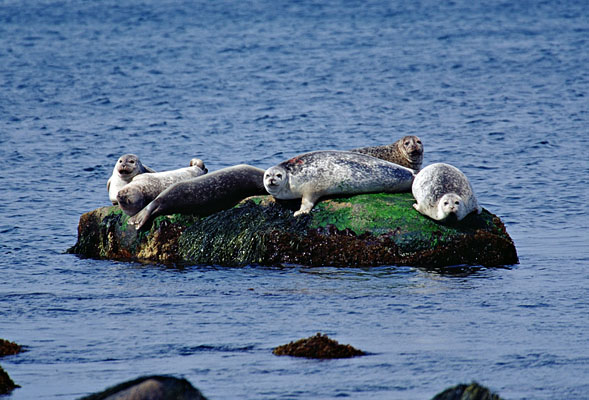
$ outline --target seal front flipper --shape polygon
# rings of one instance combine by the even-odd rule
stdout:
[[[317,201],[319,197],[311,196],[303,196],[301,200],[301,204],[300,209],[293,214],[295,217],[302,214],[308,214],[312,209]]]

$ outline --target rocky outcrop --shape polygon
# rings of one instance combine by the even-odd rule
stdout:
[[[4,339],[0,339],[0,357],[1,357],[9,355],[15,355],[23,351],[22,346],[19,345],[15,343]]]
[[[297,357],[324,359],[345,358],[349,358],[367,354],[363,351],[355,348],[350,345],[343,345],[325,335],[321,335],[321,333],[317,333],[316,335],[308,338],[302,339],[279,346],[273,349],[273,354],[281,356],[285,355]]]
[[[8,394],[20,386],[15,384],[10,377],[6,371],[0,366],[0,395]],[[4,339],[0,339],[0,357],[15,355],[22,351],[22,346]]]
[[[475,382],[468,385],[462,384],[449,388],[433,397],[432,400],[501,400],[501,398],[496,394],[492,392],[487,388]]]
[[[253,264],[269,265],[294,264],[313,266],[357,266],[404,265],[434,268],[460,264],[494,266],[513,264],[518,262],[515,246],[498,217],[485,210],[479,215],[473,214],[458,223],[446,225],[432,220],[420,214],[411,207],[414,201],[410,193],[394,194],[380,193],[328,199],[319,202],[310,214],[293,217],[293,211],[299,208],[299,201],[277,202],[270,196],[259,196],[247,199],[232,208],[204,217],[177,214],[157,217],[147,231],[137,231],[127,224],[128,218],[117,206],[103,207],[82,215],[78,226],[78,241],[68,252],[92,258],[145,261],[159,263],[180,263],[234,266]]]
[[[198,389],[194,388],[190,382],[185,379],[181,379],[169,376],[154,376],[142,377],[116,385],[102,392],[94,394],[82,398],[79,400],[207,400]]]

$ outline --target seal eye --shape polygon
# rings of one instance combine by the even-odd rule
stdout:
[[[445,200],[444,205],[447,206],[448,204],[447,200],[446,202]]]
[[[455,201],[455,205],[459,205],[459,201]]]
[[[410,144],[409,140],[408,142],[407,140],[405,143],[405,146],[409,146]]]
[[[277,175],[276,173],[276,177],[280,179],[282,179],[282,174],[278,173]]]

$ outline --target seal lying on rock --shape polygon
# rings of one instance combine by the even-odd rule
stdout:
[[[117,195],[120,189],[129,183],[137,175],[145,173],[154,173],[154,170],[142,164],[138,157],[133,154],[125,154],[119,158],[114,167],[113,172],[107,183],[107,189],[109,194],[109,198],[113,205],[117,205]]]
[[[234,206],[240,201],[250,196],[266,194],[263,183],[264,170],[246,164],[242,164],[215,171],[199,177],[174,184],[163,191],[141,211],[129,219],[129,223],[139,230],[148,220],[156,216],[177,213],[193,214],[203,216]]]
[[[469,181],[465,175],[457,168],[448,164],[439,163],[429,165],[420,171],[416,176],[412,186],[412,193],[417,203],[412,206],[421,213],[435,220],[444,220],[450,217],[460,221],[471,212],[475,211],[480,214],[482,209],[479,205]]]
[[[196,165],[194,166],[156,173],[144,174],[138,175],[128,184],[118,191],[116,200],[121,208],[126,214],[131,216],[136,214],[168,187],[176,183],[200,176],[205,174],[206,170]]]
[[[316,151],[294,157],[266,170],[264,177],[264,185],[269,194],[278,199],[302,199],[300,209],[294,213],[295,217],[303,213],[309,213],[320,197],[331,195],[382,192],[392,193],[396,192],[409,191],[414,178],[414,173],[411,169],[361,153],[341,151]]]
[[[424,149],[421,140],[416,136],[404,136],[404,137],[389,145],[371,147],[359,148],[350,151],[366,154],[418,171],[421,169],[423,158]]]

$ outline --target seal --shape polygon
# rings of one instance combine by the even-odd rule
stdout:
[[[154,173],[137,175],[132,181],[119,190],[116,200],[123,211],[130,216],[134,215],[163,191],[168,187],[178,182],[194,178],[206,174],[206,171],[197,166],[192,166],[173,170]]]
[[[350,151],[366,154],[418,171],[421,169],[423,158],[424,149],[421,140],[416,136],[405,136],[392,144],[380,146],[359,148]]]
[[[466,176],[457,168],[451,165],[443,163],[438,163],[425,166],[416,176],[412,186],[412,193],[416,201],[413,207],[419,212],[433,219],[438,221],[455,219],[459,221],[475,210],[479,214],[483,211],[478,203],[471,185]]]
[[[353,194],[380,192],[396,192],[409,191],[414,177],[414,172],[409,168],[361,153],[342,151],[331,151],[316,151],[300,155],[267,169],[264,175],[264,185],[267,191],[276,198],[285,200],[301,198],[301,205],[299,210],[294,213],[295,217],[304,213],[309,213],[319,198],[330,195]]]
[[[134,154],[125,154],[119,158],[114,167],[113,172],[107,183],[107,189],[109,194],[109,198],[113,205],[117,205],[118,203],[116,198],[120,189],[131,181],[137,175],[145,173],[154,173],[154,170],[142,164],[138,157]]]
[[[205,171],[207,171],[207,169],[205,167],[203,160],[202,160],[198,158],[192,158],[190,161],[189,166],[197,166]]]
[[[152,201],[136,215],[129,219],[128,223],[132,225],[139,231],[151,218],[161,215],[180,213],[204,216],[232,207],[245,198],[256,195],[267,194],[263,184],[264,170],[245,164],[238,165],[221,169],[196,178],[176,183],[163,191]]]

